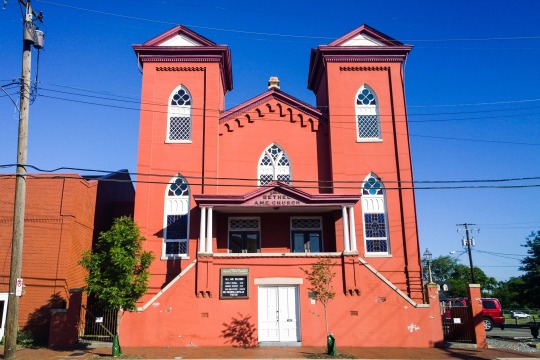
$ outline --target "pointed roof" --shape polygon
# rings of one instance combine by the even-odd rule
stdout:
[[[345,63],[362,62],[403,62],[412,48],[412,46],[404,44],[364,24],[339,38],[326,45],[321,45],[316,48],[311,50],[311,54],[308,78],[308,88],[312,90],[317,89],[322,75],[327,62],[341,62]]]
[[[392,47],[403,46],[404,44],[388,36],[365,24],[364,24],[328,44],[328,46],[362,46],[366,47],[373,46],[387,46]]]
[[[310,194],[280,181],[275,181],[253,191],[240,195],[209,195],[205,194],[193,195],[194,199],[199,206],[212,206],[222,210],[228,207],[254,207],[264,209],[264,208],[287,207],[327,207],[338,208],[342,206],[352,206],[360,200],[361,196],[359,193],[353,194]]]
[[[197,33],[182,25],[178,25],[162,34],[155,37],[145,42],[142,46],[207,46],[212,47],[217,46],[217,44]]]
[[[301,112],[318,120],[324,119],[324,114],[318,109],[278,89],[271,89],[249,100],[226,111],[220,115],[220,123],[223,123],[253,109],[274,99]]]
[[[162,34],[155,37],[142,44],[136,44],[132,46],[138,58],[139,62],[143,67],[146,62],[176,63],[179,62],[219,62],[220,66],[224,90],[226,92],[232,89],[232,65],[230,49],[225,45],[218,45],[210,40],[182,25],[178,25]]]

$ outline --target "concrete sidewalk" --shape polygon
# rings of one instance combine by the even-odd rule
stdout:
[[[326,349],[322,347],[261,347],[248,349],[231,347],[192,347],[158,348],[140,347],[138,348],[123,348],[124,358],[143,359],[169,359],[173,360],[184,359],[302,359],[319,354],[324,354]],[[342,354],[351,355],[359,359],[472,359],[476,360],[487,359],[539,358],[537,354],[533,354],[502,349],[424,348],[363,348],[341,347],[337,351]],[[16,352],[16,360],[43,360],[96,359],[111,356],[111,348],[102,347],[94,348],[85,348],[58,350],[52,350],[44,348],[34,349],[21,349]],[[1,358],[3,358],[3,346],[0,350]]]

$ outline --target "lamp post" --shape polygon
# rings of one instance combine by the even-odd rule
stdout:
[[[423,254],[423,260],[426,261],[428,268],[429,284],[433,284],[431,268],[432,255],[427,248]]]

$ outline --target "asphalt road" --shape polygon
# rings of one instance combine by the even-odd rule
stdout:
[[[518,327],[520,328],[507,327],[503,330],[495,326],[491,331],[485,333],[489,337],[494,337],[517,338],[532,338],[531,332],[529,327]]]

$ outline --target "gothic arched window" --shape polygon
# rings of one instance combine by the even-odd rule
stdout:
[[[163,233],[164,243],[162,256],[166,258],[173,257],[187,256],[189,248],[189,212],[190,192],[188,182],[180,175],[171,180],[166,189],[164,209],[164,229]]]
[[[191,114],[192,104],[192,99],[190,94],[186,87],[180,85],[172,92],[169,99],[168,110],[167,135],[167,142],[191,142],[192,122]]]
[[[389,245],[388,226],[386,208],[386,201],[385,190],[382,182],[375,174],[370,174],[364,181],[362,189],[362,207],[364,228],[365,250],[367,255],[386,254],[390,253]]]
[[[357,141],[367,141],[380,140],[381,138],[380,121],[377,97],[375,93],[371,88],[364,84],[359,90],[356,96],[355,103],[356,119],[357,137]]]
[[[258,164],[258,172],[259,186],[263,186],[273,181],[279,181],[291,184],[291,167],[289,158],[282,148],[273,142],[262,154]]]

